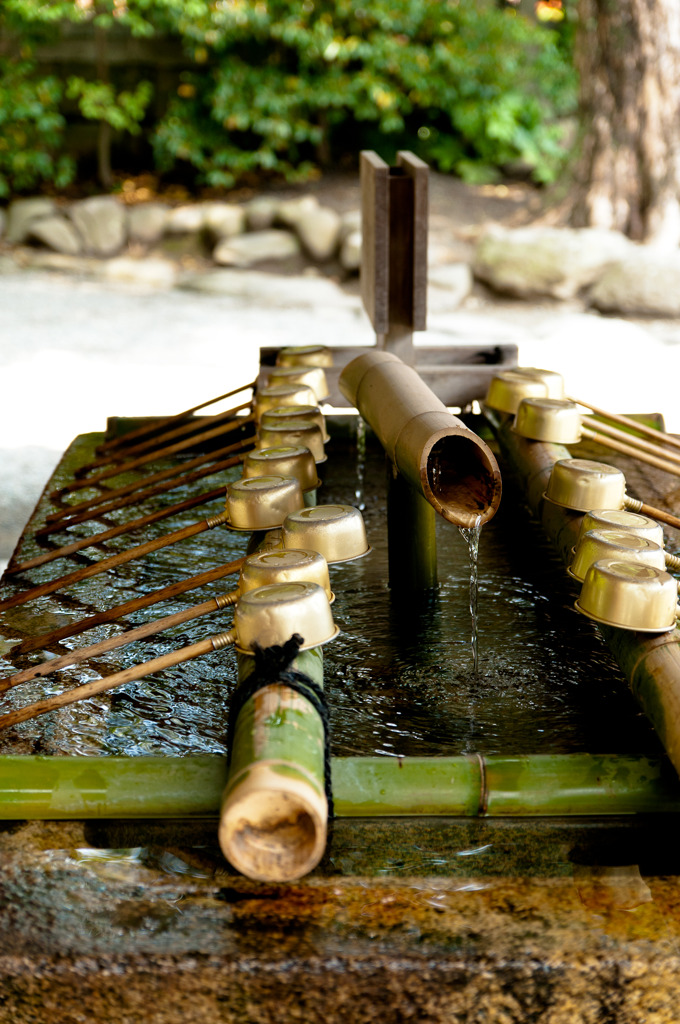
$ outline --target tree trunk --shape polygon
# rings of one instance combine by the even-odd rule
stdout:
[[[581,154],[576,174],[576,196],[571,218],[574,226],[594,226],[618,230],[635,239],[672,248],[680,245],[680,3],[676,0],[579,0],[579,28],[576,47],[576,60],[581,82],[580,100],[583,135]]]
[[[101,119],[98,124],[97,149],[98,176],[100,183],[105,189],[109,189],[113,183],[113,177],[111,165],[111,148],[112,136],[111,125],[106,121]],[[109,83],[108,49],[106,32],[100,25],[95,25],[95,38],[97,58],[96,67],[99,81],[105,84]]]

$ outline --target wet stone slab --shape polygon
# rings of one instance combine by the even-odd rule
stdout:
[[[215,821],[4,822],[0,829],[0,1022],[254,1022],[306,1021],[403,1022],[650,1024],[675,1023],[680,992],[680,870],[671,815],[624,818],[510,820],[449,818],[337,820],[326,857],[315,873],[299,883],[266,886],[234,873],[218,851]],[[371,444],[358,464],[352,434],[337,432],[319,500],[362,503],[374,556],[333,570],[334,614],[343,634],[325,655],[326,683],[332,713],[334,754],[400,754],[598,752],[661,755],[660,747],[591,625],[576,615],[563,570],[507,481],[506,500],[480,546],[480,673],[471,670],[467,546],[452,527],[440,532],[440,592],[434,604],[391,603],[386,582],[384,459]],[[234,658],[227,650],[194,665],[189,673],[168,672],[0,733],[0,753],[180,756],[193,753],[224,753],[227,701],[236,679]],[[3,674],[43,659],[43,651],[12,657],[11,643],[235,558],[245,550],[245,536],[212,531],[152,557],[2,615]],[[228,626],[187,623],[172,634],[108,654],[87,670],[76,666],[62,674],[68,685],[122,668]],[[219,501],[96,549],[25,574],[35,584],[85,563],[219,511]],[[63,485],[90,456],[100,435],[86,435],[70,446],[48,489]],[[135,624],[231,588],[225,580],[133,617]],[[61,688],[48,677],[3,698],[3,711]],[[39,552],[32,535],[53,506],[41,501],[20,544],[22,559]],[[77,635],[49,648],[53,655],[85,642]],[[129,508],[107,516],[107,525],[139,514]],[[86,636],[89,643],[116,630],[108,625]],[[17,588],[6,578],[2,597]]]

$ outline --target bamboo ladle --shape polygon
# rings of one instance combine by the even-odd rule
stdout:
[[[76,583],[108,571],[108,570],[217,527],[228,523],[228,512],[221,513],[136,546],[65,575],[0,601],[0,612],[23,604],[59,590],[67,588]]]
[[[265,586],[247,593],[240,601],[234,630],[220,633],[151,660],[84,684],[0,716],[0,730],[109,690],[234,644],[246,653],[252,653],[255,641],[265,647],[284,643],[296,630],[293,625],[301,618],[304,623],[305,641],[302,650],[317,647],[335,638],[338,632],[333,621],[328,598],[322,587],[317,584],[300,582]]]
[[[585,438],[592,440],[602,446],[634,458],[640,461],[653,466],[675,476],[680,476],[680,465],[649,453],[631,443],[626,443],[582,425],[582,433]]]
[[[217,488],[148,514],[87,537],[71,542],[19,563],[10,562],[5,571],[5,575],[14,575],[57,559],[68,556],[86,548],[95,546],[119,536],[136,530],[195,507],[223,497],[224,493],[224,486]]]
[[[210,426],[214,426],[230,418],[235,411],[231,409],[224,412],[207,417],[202,417],[197,419],[191,418],[186,421],[182,421],[179,425],[156,436],[135,442],[129,443],[121,450],[114,450],[108,455],[103,455],[77,468],[73,474],[78,478],[87,475],[91,470],[138,455],[177,439],[183,435],[195,433]],[[246,407],[248,403],[235,407],[239,410]]]
[[[119,621],[122,617],[202,587],[239,572],[245,561],[245,555],[235,560],[191,577],[184,578],[155,591],[93,614],[75,622],[58,627],[46,633],[26,638],[11,648],[10,654],[14,656],[40,649],[46,649],[51,645],[67,638],[84,633],[101,625]]]
[[[117,489],[108,491],[92,501],[68,507],[47,516],[46,525],[35,531],[35,537],[44,537],[128,506],[142,503],[149,498],[193,483],[207,476],[213,475],[242,461],[243,455],[226,458],[222,456],[252,448],[255,443],[251,437],[244,441],[226,447],[210,454],[198,457],[183,465],[148,476]],[[188,466],[191,472],[186,472]]]
[[[593,417],[588,417],[587,420],[581,420],[592,429],[600,433],[632,445],[636,448],[675,464],[680,465],[680,451],[671,450],[661,447],[658,443],[654,444],[639,437],[635,437],[629,433]]]
[[[76,664],[104,653],[132,643],[137,640],[162,632],[184,623],[226,608],[234,604],[238,598],[240,592],[236,589],[183,610],[151,621],[112,637],[74,650],[66,654],[30,667],[10,676],[0,679],[0,692],[4,692],[15,686],[38,677],[43,677],[70,665]]]
[[[51,497],[59,497],[77,490],[97,485],[102,481],[135,470],[149,462],[155,461],[178,453],[193,445],[224,436],[255,420],[252,414],[225,425],[220,425],[178,442],[152,451],[128,461],[116,464],[89,477],[75,481],[51,493]],[[234,410],[229,411],[233,413],[247,406],[241,406]]]
[[[188,418],[198,411],[227,398],[246,390],[254,390],[257,381],[252,382],[196,405],[176,414],[156,420],[150,424],[143,424],[119,437],[112,438],[98,446],[97,451],[102,454],[105,452],[112,453],[118,450],[123,449],[142,438],[162,434],[166,428],[171,427]]]
[[[226,487],[227,508],[222,512],[109,557],[0,601],[0,611],[17,606],[107,571],[118,566],[207,531],[223,525],[239,530],[257,531],[270,529],[281,524],[288,514],[303,507],[304,501],[299,480],[293,477],[261,476],[236,481]]]
[[[611,421],[633,429],[646,436],[675,448],[680,449],[680,440],[672,435],[662,431],[656,430],[631,418],[624,415],[610,413],[596,406],[577,398],[569,399],[582,407],[588,409],[596,415]]]

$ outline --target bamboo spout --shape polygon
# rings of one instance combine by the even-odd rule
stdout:
[[[375,432],[398,471],[446,520],[466,529],[488,522],[496,513],[501,498],[501,476],[495,457],[485,443],[458,419],[450,413],[414,370],[388,351],[370,351],[348,363],[339,380],[340,389]]]

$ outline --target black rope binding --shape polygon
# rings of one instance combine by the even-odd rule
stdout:
[[[273,645],[265,649],[254,643],[255,670],[251,676],[238,684],[230,700],[227,723],[227,764],[230,765],[237,720],[242,707],[258,691],[272,684],[285,685],[307,699],[317,712],[322,721],[324,733],[324,789],[327,800],[329,821],[333,821],[334,809],[331,780],[330,731],[329,710],[323,688],[303,672],[290,668],[304,641],[300,634],[294,634],[282,645]]]

